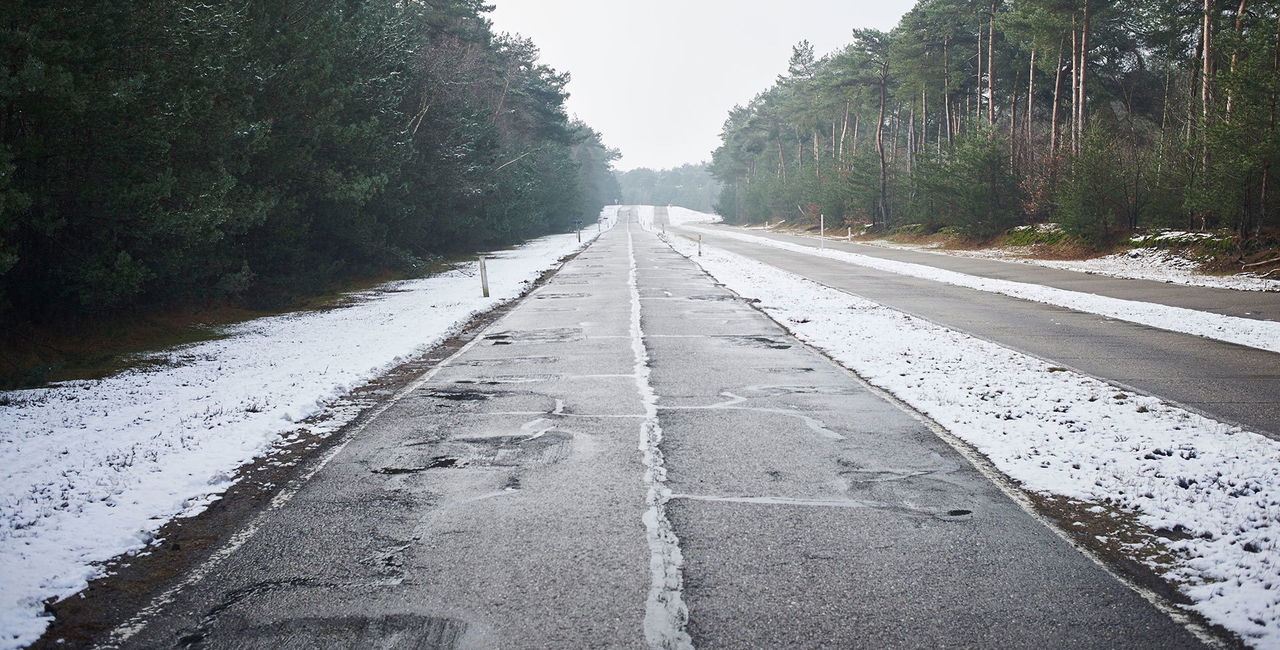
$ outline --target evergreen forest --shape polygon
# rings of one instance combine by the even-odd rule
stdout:
[[[987,238],[1020,224],[1055,222],[1082,241],[1101,247],[1139,228],[1161,227],[1232,231],[1237,242],[1273,237],[1280,224],[1280,137],[1276,128],[1280,87],[1280,5],[1275,0],[920,0],[892,32],[856,29],[848,46],[822,57],[805,41],[794,48],[787,72],[746,106],[735,107],[728,116],[711,169],[726,184],[717,206],[729,222],[780,220],[816,222],[821,213],[830,224]]]
[[[74,322],[138,309],[223,301],[275,307],[348,280],[394,271],[412,274],[443,256],[510,244],[595,220],[601,207],[619,194],[610,164],[617,156],[590,127],[566,115],[566,75],[541,64],[533,42],[494,32],[481,0],[140,0],[135,2],[11,0],[0,8],[0,325]]]
[[[642,168],[616,173],[621,189],[621,203],[627,205],[677,205],[690,209],[705,212],[713,212],[715,202],[722,191],[721,184],[710,172],[709,163],[683,165],[669,169],[657,170]]]

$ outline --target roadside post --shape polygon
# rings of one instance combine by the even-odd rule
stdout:
[[[702,255],[702,236],[703,235],[699,234],[698,239],[698,256],[701,257]]]
[[[490,295],[488,280],[487,275],[486,258],[483,254],[479,258],[479,268],[482,287],[482,296],[488,298]]]
[[[825,215],[820,214],[820,248],[825,248]]]

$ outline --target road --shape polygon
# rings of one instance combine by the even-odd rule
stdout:
[[[1280,354],[1164,330],[993,293],[958,287],[720,236],[727,226],[699,226],[704,242],[919,317],[1096,377],[1177,403],[1218,420],[1239,424],[1251,430],[1280,440]],[[1150,281],[1121,279],[1010,262],[956,257],[827,240],[826,247],[867,255],[927,265],[972,275],[1042,284],[1067,290],[1202,310],[1245,318],[1280,320],[1280,294],[1180,286]],[[770,238],[817,247],[818,243],[811,238],[769,233]]]
[[[304,471],[308,480],[277,495],[260,513],[231,533],[207,562],[173,579],[105,641],[119,647],[275,648],[280,647],[482,648],[611,647],[952,647],[1029,648],[1200,647],[1193,635],[1045,525],[916,417],[810,349],[625,216],[623,221],[485,331],[388,402]]]

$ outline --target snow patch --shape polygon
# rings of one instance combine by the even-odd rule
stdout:
[[[839,250],[823,249],[742,233],[719,230],[709,231],[695,226],[688,229],[804,254],[823,257],[879,270],[1038,302],[1105,316],[1165,330],[1185,333],[1280,353],[1280,322],[1247,319],[1170,306],[1120,299],[1026,283],[980,277],[919,264],[877,258]]]
[[[627,251],[629,263],[628,282],[631,312],[630,334],[634,360],[635,382],[645,410],[638,447],[643,456],[647,509],[642,517],[646,530],[650,556],[651,584],[647,600],[644,626],[646,638],[651,648],[674,649],[692,648],[692,642],[685,630],[688,614],[682,595],[682,573],[683,559],[678,539],[666,515],[665,506],[672,494],[667,486],[663,454],[660,448],[663,435],[658,416],[657,397],[649,380],[651,373],[641,325],[641,306],[637,280],[637,267],[631,230],[627,229]]]
[[[1175,558],[1173,568],[1155,566],[1194,602],[1191,608],[1260,648],[1280,644],[1280,442],[1203,417],[1149,396],[1138,395],[995,344],[942,327],[705,244],[700,258],[691,243],[674,237],[669,243],[739,295],[760,301],[759,306],[799,338],[822,349],[846,367],[924,413],[988,457],[998,469],[1033,492],[1063,496],[1130,512],[1148,529],[1184,531],[1186,539],[1165,542]]]
[[[255,320],[226,328],[227,338],[169,349],[149,356],[146,366],[100,380],[66,382],[50,388],[0,392],[0,582],[0,648],[20,647],[36,640],[49,623],[43,601],[71,596],[101,574],[101,563],[119,555],[144,549],[160,527],[173,518],[198,514],[230,486],[237,468],[269,453],[301,428],[321,435],[335,431],[359,414],[361,407],[338,398],[444,340],[472,317],[515,298],[558,259],[586,245],[597,233],[587,230],[581,245],[574,234],[549,236],[489,257],[488,269],[492,298],[482,298],[475,268],[458,269],[428,278],[389,283],[377,290],[355,294],[352,304],[324,311],[297,313]],[[616,222],[617,206],[610,206],[600,215],[606,226]],[[319,414],[317,423],[298,424]]]

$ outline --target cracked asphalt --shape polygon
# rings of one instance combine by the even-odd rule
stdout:
[[[672,585],[687,606],[686,632],[697,647],[1034,648],[1197,647],[1199,640],[1027,512],[912,413],[882,397],[702,273],[625,213],[621,223],[311,468],[311,479],[274,501],[209,562],[177,580],[104,643],[122,647],[276,648],[463,648],[642,647],[655,541],[647,533],[642,431],[646,410],[637,382],[647,381],[656,397],[669,498],[664,509],[684,558],[682,585]],[[632,346],[631,259],[650,374],[638,378]]]

